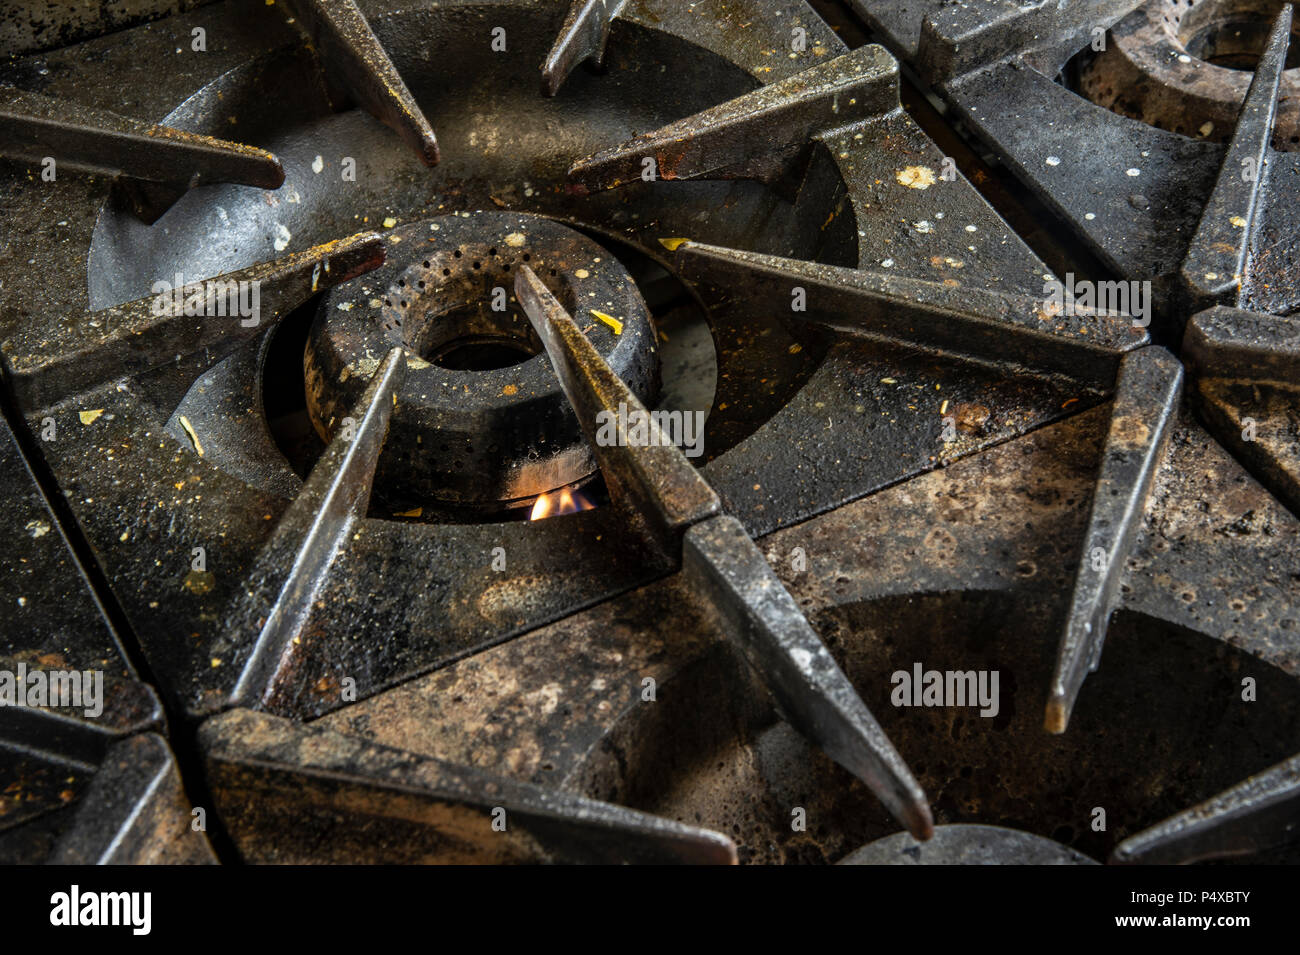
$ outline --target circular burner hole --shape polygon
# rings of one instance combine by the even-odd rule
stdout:
[[[1186,40],[1185,47],[1190,55],[1216,66],[1240,71],[1255,72],[1271,29],[1270,23],[1262,20],[1230,20],[1209,25]],[[1285,64],[1286,69],[1300,68],[1300,43],[1296,42],[1297,34],[1293,33]]]
[[[543,351],[543,346],[525,315],[512,303],[508,311],[496,312],[481,302],[460,305],[440,314],[424,317],[407,326],[408,344],[426,361],[441,368],[457,371],[491,371],[520,365]]]
[[[425,358],[431,363],[448,370],[473,371],[487,371],[515,366],[533,357],[538,353],[521,340],[500,336],[463,336],[447,343]]]

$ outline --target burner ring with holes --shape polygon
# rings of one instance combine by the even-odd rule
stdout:
[[[1082,69],[1080,76],[1081,93],[1092,101],[1117,113],[1175,133],[1216,142],[1228,142],[1235,128],[1237,116],[1253,76],[1253,60],[1257,60],[1284,0],[1206,0],[1192,5],[1185,0],[1151,0],[1113,26],[1109,46]],[[1273,145],[1277,150],[1300,151],[1300,71],[1293,62],[1300,54],[1300,45],[1293,42],[1287,69],[1284,73]]]
[[[548,491],[582,482],[594,474],[597,466],[540,342],[513,295],[515,269],[525,262],[545,281],[616,373],[649,405],[658,392],[659,378],[654,334],[647,308],[633,280],[616,257],[582,234],[548,219],[530,215],[479,211],[413,223],[388,232],[387,262],[382,268],[334,288],[324,298],[309,335],[304,358],[308,410],[317,432],[327,441],[353,409],[385,353],[397,344],[408,350],[407,376],[398,396],[375,484],[393,497],[489,512],[521,505]]]

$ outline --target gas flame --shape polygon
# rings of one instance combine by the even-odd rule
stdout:
[[[562,489],[562,490],[540,495],[536,500],[529,519],[535,521],[550,517],[582,511],[594,508],[594,503],[579,490]]]

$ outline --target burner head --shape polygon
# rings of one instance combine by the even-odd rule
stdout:
[[[932,840],[919,844],[908,833],[898,833],[865,845],[840,861],[840,865],[1097,865],[1094,860],[1066,846],[1030,833],[1002,827],[970,824],[937,825]]]
[[[1150,0],[1113,27],[1110,44],[1080,71],[1081,92],[1098,105],[1172,132],[1216,142],[1227,142],[1231,137],[1256,64],[1284,0],[1206,0],[1192,5],[1183,0]],[[1300,150],[1300,68],[1300,44],[1293,40],[1279,102],[1274,149]]]
[[[654,334],[647,308],[631,277],[615,256],[579,232],[542,217],[494,212],[453,214],[392,229],[385,266],[328,292],[309,334],[304,358],[308,409],[317,432],[328,441],[350,414],[383,356],[396,344],[408,349],[408,374],[397,399],[376,484],[392,498],[428,502],[444,508],[494,511],[527,504],[541,494],[587,480],[597,467],[538,337],[513,296],[514,271],[525,262],[547,283],[607,361],[646,405],[654,403],[659,381]]]

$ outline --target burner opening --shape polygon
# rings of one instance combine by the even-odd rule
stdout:
[[[493,370],[518,365],[539,353],[512,339],[500,337],[478,337],[466,336],[454,340],[433,354],[424,356],[431,363],[450,370],[475,371]]]
[[[457,371],[488,371],[514,367],[542,353],[543,347],[524,314],[514,304],[504,315],[473,304],[455,308],[439,317],[433,325],[433,341],[424,344],[418,351],[422,359],[441,368]]]
[[[1223,68],[1253,72],[1256,68],[1270,32],[1275,9],[1270,15],[1258,2],[1203,4],[1200,9],[1209,9],[1211,18],[1208,23],[1190,11],[1185,18],[1179,38],[1189,55]],[[1300,68],[1300,43],[1295,42],[1300,32],[1295,30],[1286,61],[1286,69]]]

